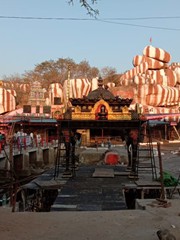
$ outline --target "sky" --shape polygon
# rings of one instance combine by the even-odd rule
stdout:
[[[81,7],[78,0],[74,0],[74,5],[69,5],[67,0],[0,0],[0,79],[16,75],[22,76],[26,71],[34,70],[35,66],[45,61],[53,60],[56,61],[60,58],[72,58],[77,64],[84,60],[88,61],[91,67],[96,67],[100,69],[107,67],[111,67],[116,69],[118,74],[133,68],[132,61],[134,56],[142,54],[144,48],[149,45],[163,49],[171,54],[171,62],[180,62],[180,0],[174,0],[98,0],[98,3],[92,6],[100,11],[96,19],[87,14],[87,10]],[[28,17],[32,19],[23,19]]]

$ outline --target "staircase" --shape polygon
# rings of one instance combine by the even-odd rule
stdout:
[[[63,130],[61,134],[59,134],[58,145],[56,159],[55,164],[54,179],[58,177],[60,172],[60,167],[65,166],[64,177],[70,177],[75,176],[75,161],[77,157],[75,155],[75,142],[74,138],[70,129],[66,130]]]
[[[146,125],[142,127],[141,123],[140,122],[139,135],[139,139],[137,149],[137,157],[136,170],[138,175],[141,173],[148,173],[152,175],[152,180],[157,180],[157,176],[155,158],[153,146],[151,133],[152,131],[148,120],[145,124]],[[142,138],[144,139],[146,144],[144,145],[141,144],[140,141]]]
[[[59,135],[58,144],[56,156],[55,165],[54,175],[54,179],[58,177],[60,172],[60,167],[65,163],[66,159],[66,150],[63,136],[61,135]]]

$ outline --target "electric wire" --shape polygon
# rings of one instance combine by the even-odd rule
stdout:
[[[173,19],[180,19],[180,16],[163,16],[145,17],[134,17],[128,18],[130,17],[124,18],[117,17],[113,18],[81,18],[63,17],[41,17],[23,16],[8,16],[0,15],[0,18],[9,19],[17,19],[38,20],[63,20],[84,21],[88,21],[105,20],[121,20],[125,21],[138,20],[155,20],[160,19],[158,20]]]
[[[151,17],[143,17],[125,18],[75,18],[67,17],[69,18],[61,17],[44,17],[20,16],[2,16],[1,14],[0,19],[7,19],[26,20],[44,20],[64,21],[92,21],[105,23],[110,24],[122,25],[126,26],[135,27],[147,28],[163,30],[174,31],[180,31],[180,28],[162,27],[155,26],[149,25],[133,24],[131,23],[119,22],[119,20],[123,21],[127,21],[146,20],[153,20],[180,19],[180,16],[167,16],[157,17],[159,16]]]
[[[99,21],[108,23],[113,24],[122,25],[135,27],[148,28],[154,29],[165,30],[176,31],[180,31],[180,28],[172,28],[164,27],[150,26],[145,25],[133,24],[124,23],[116,22],[109,21],[103,20],[99,20]]]

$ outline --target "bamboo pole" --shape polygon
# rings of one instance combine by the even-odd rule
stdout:
[[[66,111],[68,108],[68,104],[70,96],[70,66],[68,66],[68,74],[67,85],[67,89],[66,102]]]
[[[173,128],[178,137],[179,140],[180,138],[180,137],[179,133],[174,125]]]

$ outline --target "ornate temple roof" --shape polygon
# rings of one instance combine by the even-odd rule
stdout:
[[[115,96],[108,90],[105,88],[103,88],[103,81],[101,77],[99,77],[98,82],[98,88],[90,92],[87,97],[88,100],[97,100],[101,99],[108,100],[112,99],[110,100],[115,100]]]
[[[101,99],[102,99],[107,102],[112,106],[118,105],[121,106],[125,106],[125,105],[129,107],[133,99],[125,98],[121,98],[117,96],[115,96],[107,89],[103,87],[103,81],[101,77],[99,77],[98,82],[98,88],[92,91],[86,96],[85,96],[82,98],[71,98],[69,99],[73,106],[77,106],[77,105],[81,106],[85,105],[92,106]]]

